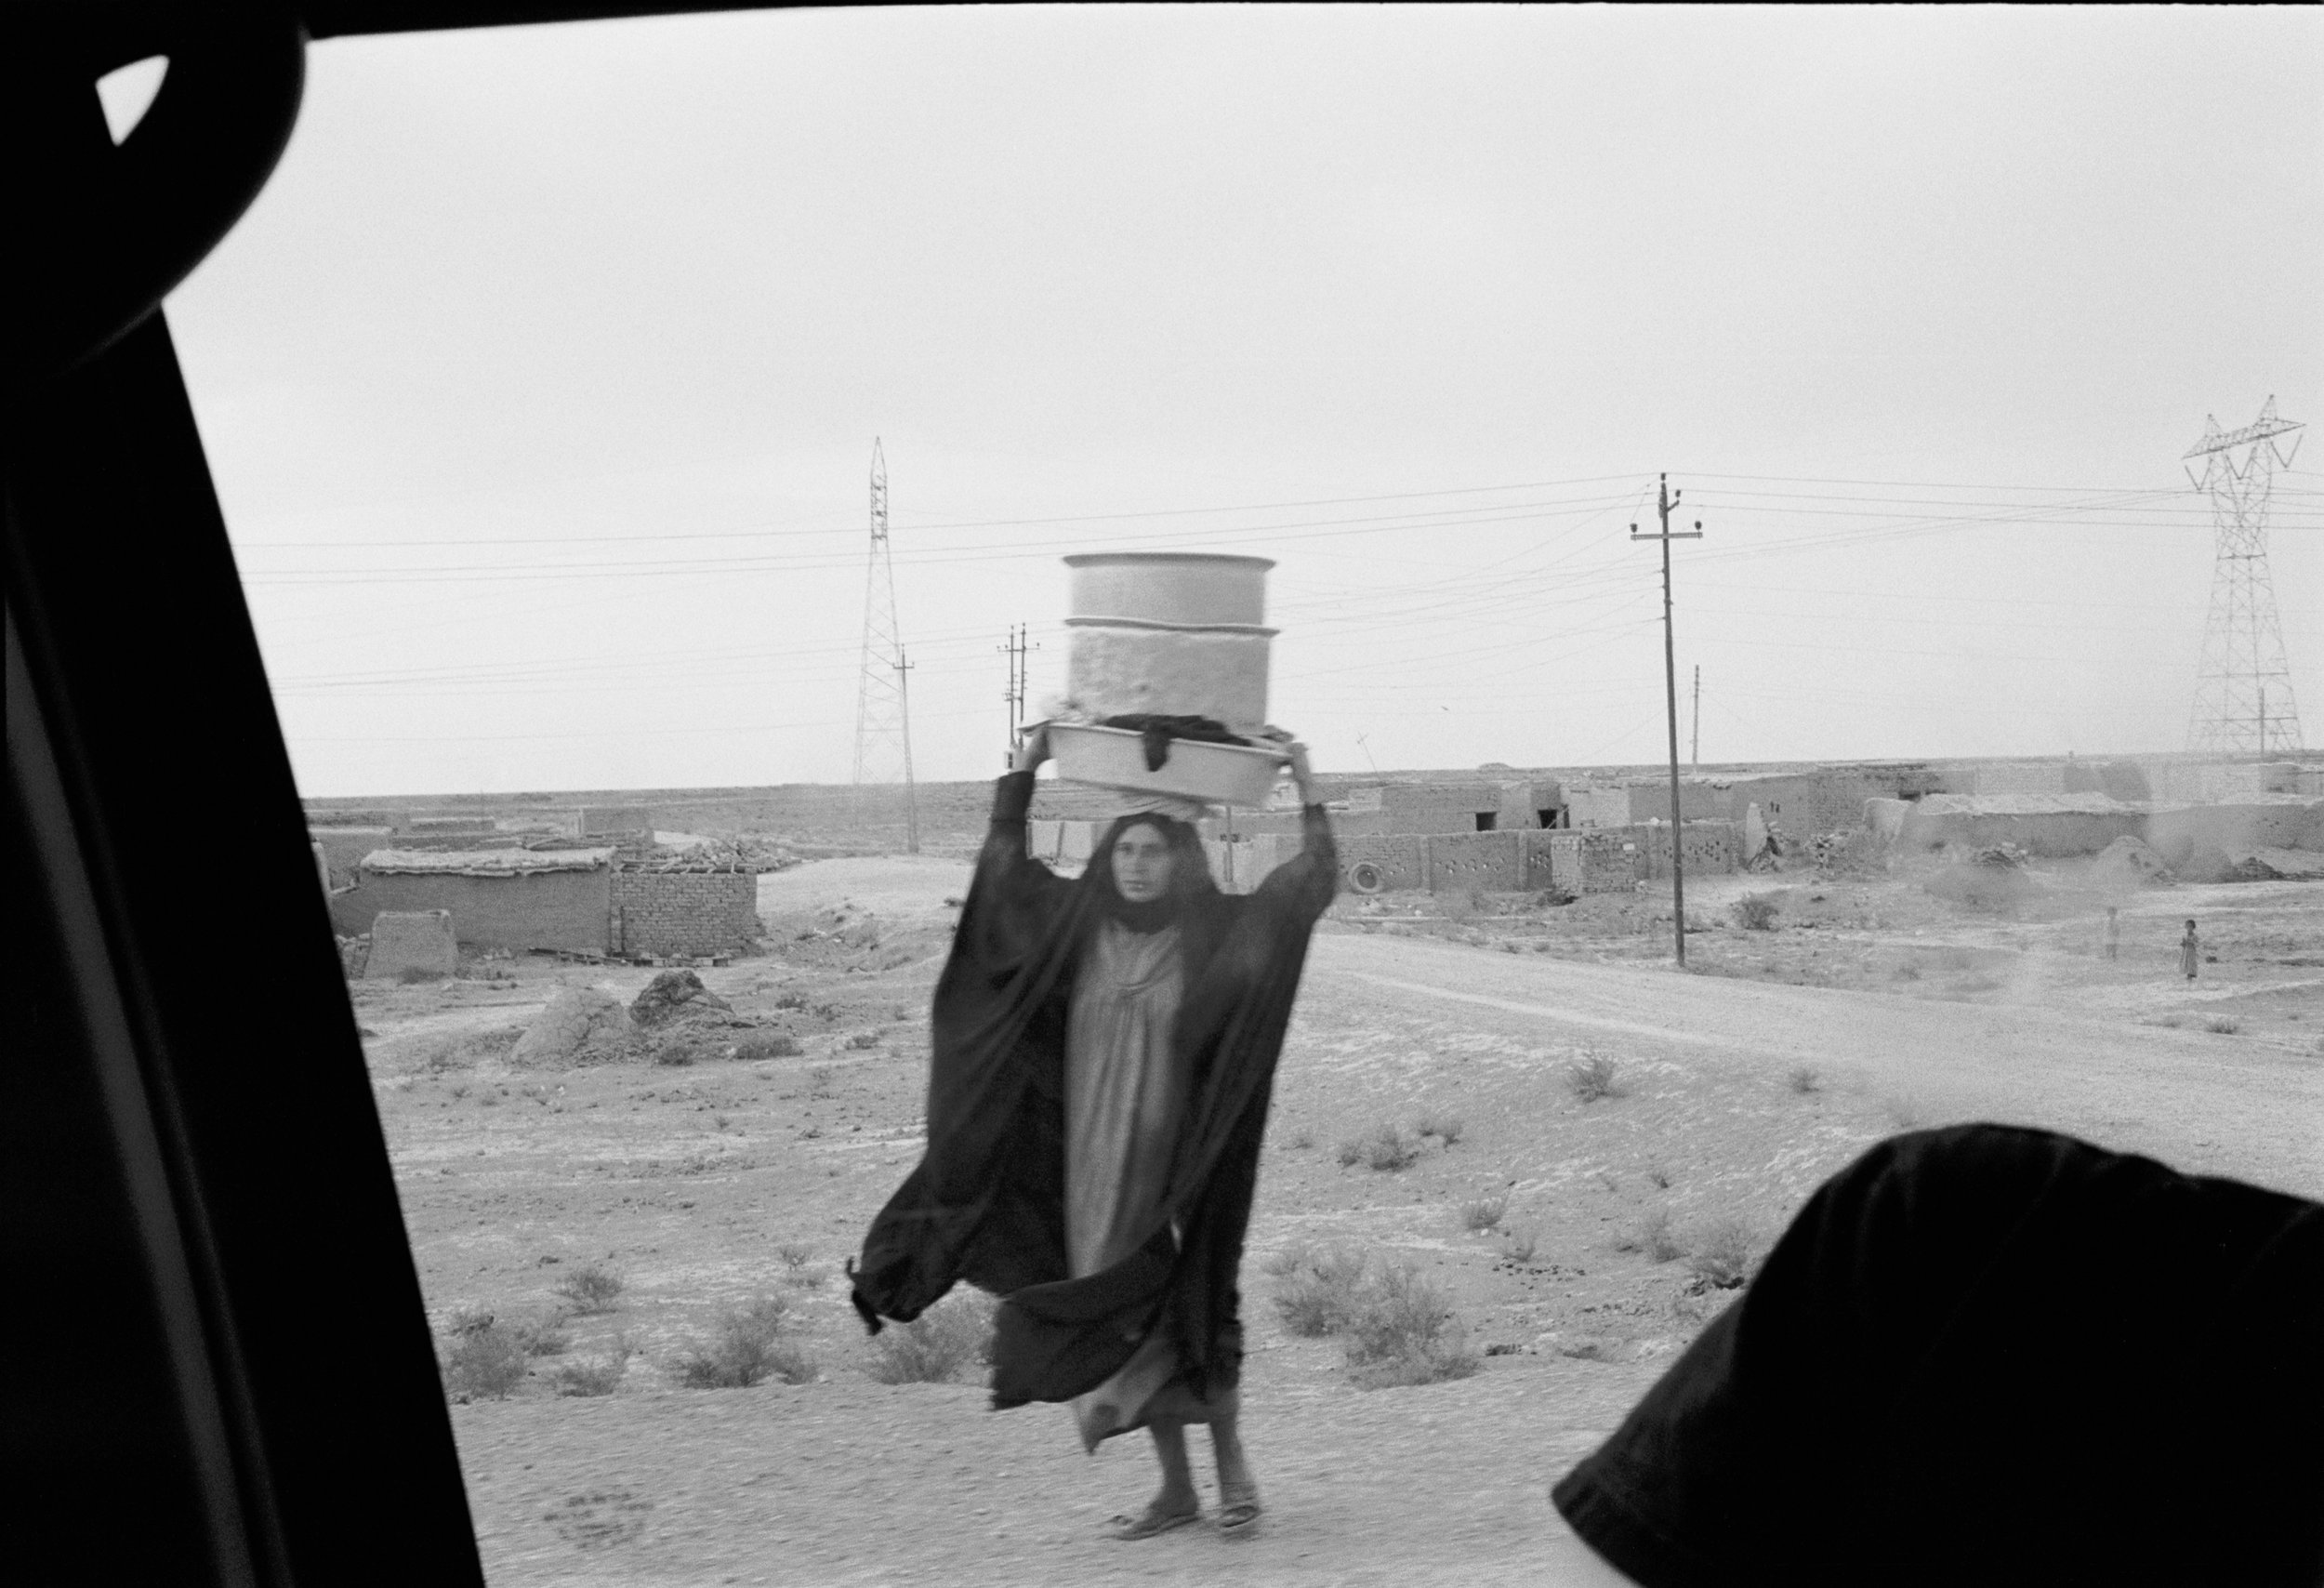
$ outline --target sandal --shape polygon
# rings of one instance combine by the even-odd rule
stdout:
[[[1255,1482],[1221,1486],[1218,1524],[1218,1530],[1222,1538],[1230,1540],[1248,1538],[1256,1532],[1262,1511]]]
[[[1145,1511],[1136,1516],[1118,1515],[1109,1519],[1110,1537],[1118,1542],[1137,1542],[1200,1521],[1200,1509],[1181,1513],[1162,1513],[1150,1504]]]

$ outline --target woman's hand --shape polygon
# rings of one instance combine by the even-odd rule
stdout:
[[[1319,802],[1314,794],[1307,748],[1301,743],[1292,741],[1284,745],[1284,752],[1288,761],[1302,806]]]
[[[1012,770],[1019,772],[1033,772],[1050,756],[1047,726],[1046,722],[1034,724],[1022,737],[1013,756]]]

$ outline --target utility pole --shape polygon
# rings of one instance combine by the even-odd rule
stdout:
[[[1666,695],[1668,716],[1675,959],[1681,970],[1685,967],[1685,929],[1681,841],[1683,829],[1676,709],[1675,660],[1672,616],[1670,541],[1677,538],[1701,538],[1701,523],[1697,520],[1692,532],[1670,530],[1670,514],[1680,496],[1670,491],[1665,474],[1659,476],[1658,504],[1659,534],[1640,535],[1634,522],[1631,526],[1631,539],[1661,541],[1666,651]]]
[[[899,644],[892,668],[897,675],[897,690],[903,722],[902,745],[907,834],[906,854],[915,854],[919,853],[917,826],[917,802],[908,732],[908,673],[915,666],[907,661],[905,650]]]
[[[1000,649],[1009,659],[1009,683],[1003,695],[1009,710],[1009,754],[1004,764],[1013,766],[1013,755],[1021,741],[1027,685],[1027,652],[1040,647],[1028,642],[1029,627],[1024,625],[1011,626],[1008,642]]]
[[[1690,755],[1691,770],[1694,775],[1699,776],[1699,715],[1701,686],[1700,667],[1697,663],[1693,668],[1693,713]]]

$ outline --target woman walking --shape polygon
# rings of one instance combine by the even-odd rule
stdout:
[[[2200,950],[2195,920],[2186,920],[2185,934],[2180,945],[2180,965],[2185,977],[2190,981],[2197,980]]]
[[[1115,1518],[1116,1537],[1140,1540],[1200,1519],[1182,1430],[1191,1422],[1209,1424],[1219,1476],[1221,1534],[1247,1536],[1261,1507],[1237,1433],[1242,1339],[1236,1282],[1272,1081],[1313,925],[1337,890],[1336,854],[1301,746],[1285,746],[1304,810],[1302,852],[1242,897],[1217,891],[1196,829],[1163,811],[1135,811],[1115,821],[1079,880],[1063,880],[1025,854],[1024,820],[1047,735],[1036,729],[999,784],[992,822],[936,997],[926,1156],[873,1224],[853,1275],[853,1303],[869,1329],[915,1318],[961,1279],[1001,1296],[994,1350],[993,1406],[1069,1401],[1086,1449],[1116,1434],[1147,1428],[1161,1467],[1162,1487],[1142,1512]]]

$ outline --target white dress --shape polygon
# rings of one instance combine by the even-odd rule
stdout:
[[[1142,934],[1109,919],[1101,925],[1076,973],[1069,1007],[1065,1070],[1065,1234],[1072,1277],[1093,1274],[1129,1255],[1165,1192],[1184,1100],[1169,1041],[1183,986],[1180,928],[1175,925]],[[1142,1425],[1146,1406],[1177,1372],[1175,1355],[1165,1339],[1148,1338],[1122,1370],[1072,1403],[1081,1436],[1089,1450],[1108,1436]]]

